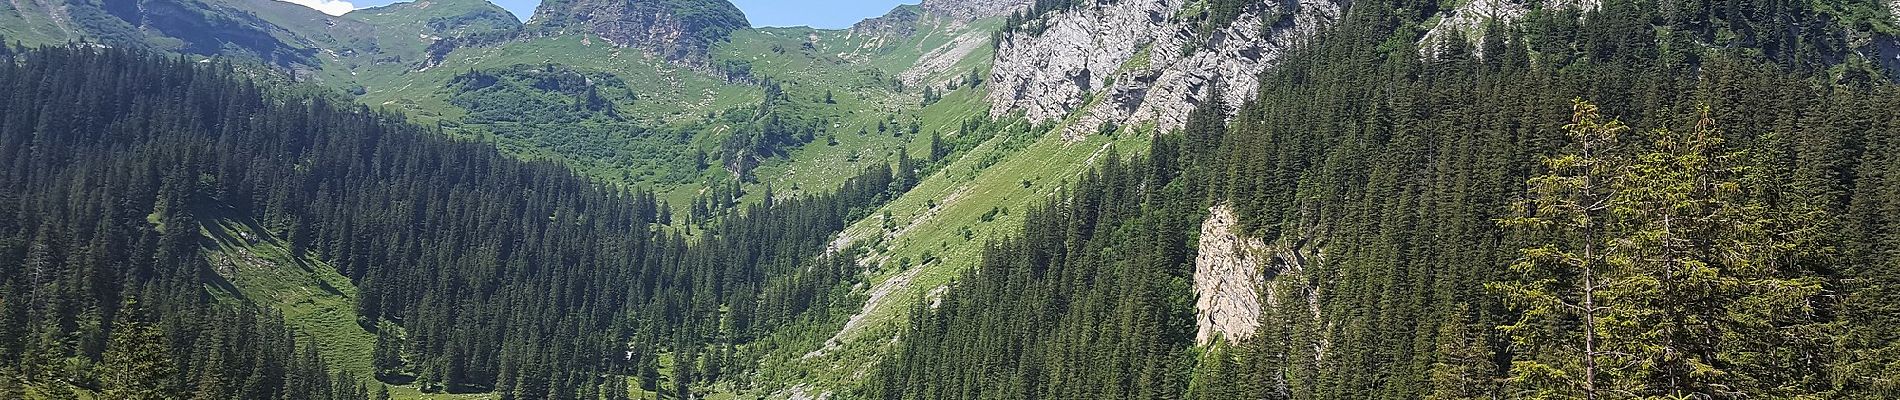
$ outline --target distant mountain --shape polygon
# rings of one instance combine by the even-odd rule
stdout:
[[[704,61],[712,45],[727,38],[733,31],[751,27],[750,23],[737,7],[724,0],[552,0],[541,3],[529,24],[532,32],[545,35],[576,34],[589,34],[618,46],[645,49],[673,61]]]
[[[522,25],[517,17],[505,9],[483,0],[422,0],[356,10],[348,13],[344,17],[369,24],[375,28],[377,42],[373,52],[411,57],[440,41],[475,37],[495,39],[504,39],[519,33]]]
[[[367,25],[327,15],[304,6],[269,0],[88,0],[72,1],[28,0],[7,3],[0,17],[0,35],[32,42],[88,41],[118,47],[132,47],[201,55],[227,55],[254,59],[279,66],[307,69],[316,67],[318,48],[339,47],[344,41],[338,39],[368,29]]]

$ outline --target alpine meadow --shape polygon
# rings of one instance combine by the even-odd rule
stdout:
[[[1335,399],[1900,399],[1900,0],[921,0],[843,29],[756,26],[728,0],[545,0],[525,17],[484,0],[416,0],[330,14],[279,0],[16,0],[0,4],[0,400],[303,400],[466,399],[544,400]],[[798,0],[777,7],[848,7],[819,0]]]

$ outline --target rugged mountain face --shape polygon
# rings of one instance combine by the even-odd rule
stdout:
[[[560,0],[542,2],[529,23],[530,30],[542,34],[589,34],[618,46],[648,50],[668,60],[694,63],[706,61],[711,44],[725,40],[732,31],[750,27],[749,22],[737,7],[724,0]]]
[[[1063,132],[1073,137],[1108,123],[1123,125],[1152,121],[1165,130],[1182,126],[1188,111],[1220,87],[1223,98],[1233,105],[1252,97],[1258,74],[1288,49],[1340,15],[1343,1],[1325,0],[1252,4],[1226,27],[1204,27],[1205,12],[1193,10],[1183,0],[1131,0],[1030,17],[1044,27],[1039,35],[1021,31],[1006,36],[999,45],[988,98],[993,117],[1022,112],[1031,121],[1059,120],[1080,109],[1079,119]]]

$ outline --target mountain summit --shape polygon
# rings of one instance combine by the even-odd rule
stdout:
[[[549,0],[538,6],[529,24],[531,31],[546,35],[582,33],[590,34],[619,46],[639,48],[651,51],[669,60],[691,62],[705,59],[712,44],[726,39],[733,31],[750,27],[750,23],[739,9],[728,1],[668,0]]]

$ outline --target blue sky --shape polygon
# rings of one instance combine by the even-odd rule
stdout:
[[[915,3],[917,0],[733,0],[734,4],[743,10],[754,26],[794,26],[805,25],[820,28],[844,28],[863,19],[881,15],[900,4]],[[395,0],[285,0],[293,3],[302,4],[332,14],[339,14],[353,8],[371,7],[398,2]],[[490,0],[514,13],[524,20],[528,18],[540,0]]]

